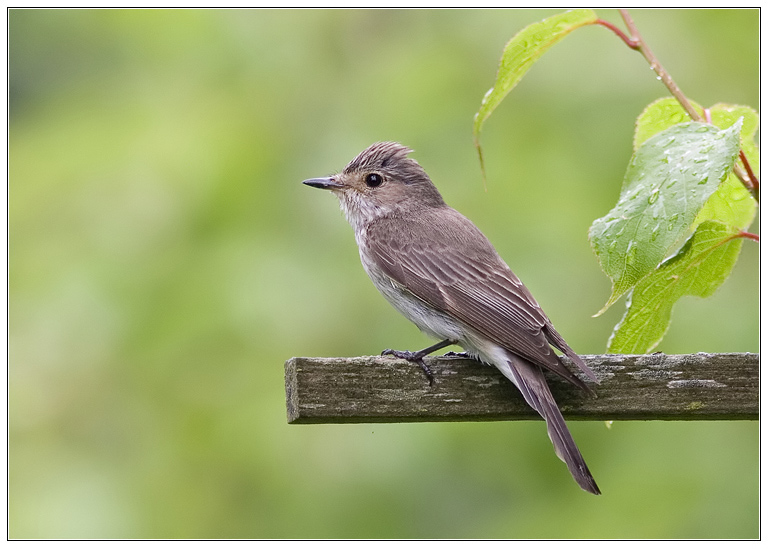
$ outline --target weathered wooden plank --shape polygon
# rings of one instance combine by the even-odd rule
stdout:
[[[431,388],[419,366],[391,357],[376,356],[349,358],[292,358],[285,363],[286,398],[289,423],[347,423],[524,420],[540,418],[525,403],[515,387],[494,368],[462,357],[429,357],[425,360],[435,374],[435,383]],[[583,355],[583,359],[595,372],[601,383],[595,386],[596,398],[555,377],[550,377],[552,391],[566,418],[574,420],[757,420],[759,411],[759,355],[748,353],[669,355],[657,353],[649,355]]]

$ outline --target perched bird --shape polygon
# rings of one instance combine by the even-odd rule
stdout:
[[[432,383],[431,372],[421,359],[428,354],[451,344],[460,345],[470,356],[497,367],[520,391],[527,403],[546,420],[548,433],[557,454],[583,489],[594,494],[600,491],[569,431],[545,379],[543,369],[550,370],[577,386],[592,393],[589,387],[565,366],[551,345],[562,351],[593,381],[597,381],[595,375],[561,337],[529,291],[501,258],[488,240],[471,221],[447,205],[427,174],[417,162],[407,157],[411,150],[397,143],[381,142],[372,145],[352,160],[341,173],[332,176],[305,180],[303,184],[332,191],[339,198],[341,207],[354,231],[363,267],[377,288],[396,309],[429,336],[441,342],[418,352],[387,350],[383,352],[421,364]]]

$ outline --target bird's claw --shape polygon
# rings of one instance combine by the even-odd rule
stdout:
[[[420,352],[400,351],[390,349],[386,349],[382,351],[381,355],[389,355],[418,364],[422,369],[431,387],[434,385],[434,375],[432,371],[423,360],[424,354]]]

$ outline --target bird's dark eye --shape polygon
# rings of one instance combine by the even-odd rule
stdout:
[[[377,187],[381,185],[383,181],[382,176],[376,173],[371,173],[365,176],[365,182],[368,187]]]

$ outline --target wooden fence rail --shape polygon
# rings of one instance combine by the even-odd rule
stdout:
[[[350,358],[292,358],[285,363],[285,379],[288,420],[291,424],[523,420],[539,419],[538,415],[526,405],[516,388],[494,368],[463,357],[439,356],[424,359],[435,374],[435,383],[431,387],[419,366],[393,357],[370,356]],[[596,399],[554,376],[550,378],[552,391],[566,419],[577,420],[757,420],[759,415],[759,355],[750,353],[671,355],[657,353],[648,355],[582,355],[601,382],[594,386]]]

